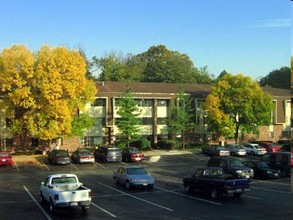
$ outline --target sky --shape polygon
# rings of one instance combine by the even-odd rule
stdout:
[[[17,44],[25,45],[32,51],[38,51],[42,46],[47,45],[54,47],[62,46],[71,49],[83,48],[89,61],[93,56],[104,57],[112,51],[124,55],[129,54],[137,54],[145,52],[152,46],[165,45],[169,50],[176,51],[188,55],[198,69],[207,66],[209,74],[217,76],[224,70],[233,74],[243,74],[257,80],[267,75],[272,71],[285,66],[290,67],[290,58],[292,53],[291,24],[293,5],[290,0],[0,0],[0,52]]]

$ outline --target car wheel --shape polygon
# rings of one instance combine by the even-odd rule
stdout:
[[[55,212],[55,205],[53,203],[52,199],[50,199],[49,209],[51,213]]]
[[[218,190],[217,192],[216,188],[213,188],[210,195],[212,199],[216,199],[219,197]]]
[[[81,206],[83,216],[84,214],[85,216],[88,212],[89,207],[85,206]]]
[[[186,193],[190,193],[192,191],[192,187],[191,186],[187,184],[187,185],[184,186],[185,190]]]
[[[234,193],[233,196],[235,198],[240,198],[241,197],[241,193]]]
[[[287,175],[287,174],[286,170],[281,170],[281,177],[286,177]]]
[[[125,185],[126,189],[130,190],[129,189],[131,188],[131,186],[129,181],[126,181]]]
[[[255,152],[253,151],[252,151],[249,153],[253,156],[255,156]]]
[[[41,192],[40,195],[40,202],[43,206],[45,203],[45,201],[43,196]]]
[[[118,180],[115,176],[113,179],[114,179],[114,182],[117,186],[118,184]]]

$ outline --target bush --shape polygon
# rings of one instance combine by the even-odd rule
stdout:
[[[130,142],[130,146],[132,147],[136,147],[141,150],[150,150],[151,148],[151,144],[149,140],[145,139],[140,139],[138,140],[134,140]]]
[[[166,140],[168,139],[164,140],[158,141],[158,148],[163,149],[169,150],[173,150],[176,149],[176,141],[174,140]]]

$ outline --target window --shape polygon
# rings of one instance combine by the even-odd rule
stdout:
[[[146,118],[141,118],[141,125],[152,125],[153,123],[153,119],[148,117],[144,117]]]
[[[157,105],[158,106],[162,107],[166,107],[167,105],[167,100],[158,100]]]
[[[90,105],[93,106],[104,106],[105,108],[106,104],[106,99],[102,98],[99,98],[95,99],[95,101]]]
[[[157,118],[157,124],[160,125],[167,125],[168,123],[168,118]]]

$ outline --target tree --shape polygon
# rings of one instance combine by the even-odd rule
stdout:
[[[182,146],[182,148],[185,148],[186,142],[186,134],[193,129],[194,129],[195,125],[194,120],[194,113],[195,115],[193,104],[192,106],[193,100],[190,96],[185,94],[183,88],[180,88],[176,95],[176,104],[171,107],[171,117],[169,130],[170,132],[181,136]]]
[[[107,81],[134,82],[154,82],[177,83],[206,83],[210,84],[214,81],[214,77],[209,75],[208,70],[206,66],[202,68],[198,69],[194,67],[193,63],[186,54],[182,54],[176,51],[168,50],[165,45],[151,46],[147,51],[136,55],[127,54],[126,56],[118,55],[114,51],[102,58],[93,57],[92,65],[97,67],[101,72],[98,80]]]
[[[240,75],[242,74],[237,75],[225,74],[212,88],[210,94],[207,96],[204,108],[207,114],[207,122],[209,131],[214,132],[218,136],[231,136],[234,134],[235,141],[238,142],[239,135],[239,131],[246,132],[257,132],[257,127],[260,125],[268,125],[271,121],[272,97],[267,93],[265,93],[258,83],[254,82],[251,78]]]
[[[0,108],[7,112],[7,117],[11,122],[11,130],[19,146],[28,146],[32,137],[44,140],[50,140],[57,137],[70,135],[72,131],[72,126],[73,118],[79,110],[82,110],[87,102],[92,101],[96,93],[96,89],[93,81],[87,80],[85,76],[86,72],[86,64],[83,56],[77,51],[71,51],[63,47],[51,48],[45,46],[40,49],[35,55],[24,46],[16,45],[8,49],[4,49],[0,55],[0,78],[1,92],[3,96]]]
[[[266,77],[261,78],[259,82],[261,86],[270,86],[276,88],[286,89],[290,89],[290,83],[289,78],[290,80],[291,69],[288,67],[280,67],[282,68],[271,71]]]
[[[119,129],[119,131],[127,137],[127,146],[129,146],[129,142],[132,138],[138,134],[139,130],[138,126],[140,121],[138,117],[140,114],[139,107],[138,109],[137,104],[132,95],[131,89],[128,84],[126,88],[126,89],[122,96],[118,101],[117,108],[117,112],[120,117],[120,118],[115,119],[117,120],[117,126]]]

